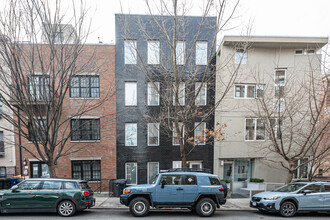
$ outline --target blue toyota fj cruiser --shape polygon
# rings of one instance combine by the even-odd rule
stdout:
[[[189,172],[192,170],[178,169],[172,169],[167,172],[158,174],[155,178],[152,184],[130,186],[124,189],[124,194],[120,196],[120,203],[129,206],[131,214],[135,216],[143,216],[147,215],[151,206],[157,208],[170,208],[174,207],[187,208],[193,211],[196,211],[198,215],[205,217],[212,216],[214,213],[216,208],[226,203],[227,187],[225,182],[221,182],[217,176],[208,173],[200,172]]]

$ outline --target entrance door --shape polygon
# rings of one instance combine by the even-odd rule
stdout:
[[[231,183],[232,181],[232,163],[225,163],[224,166],[224,179],[229,180]]]

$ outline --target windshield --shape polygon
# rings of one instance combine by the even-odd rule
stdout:
[[[292,183],[285,185],[278,188],[272,191],[277,192],[293,192],[298,190],[306,185],[305,183]]]
[[[154,178],[152,182],[152,184],[155,184],[157,180],[159,175],[157,174]]]

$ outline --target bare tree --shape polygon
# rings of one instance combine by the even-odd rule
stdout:
[[[147,121],[160,124],[162,133],[169,137],[169,144],[180,145],[180,155],[183,167],[187,167],[187,158],[197,145],[203,145],[209,143],[213,143],[214,139],[222,140],[225,126],[218,123],[214,126],[214,113],[233,83],[237,73],[238,65],[232,71],[227,84],[222,84],[223,92],[215,95],[215,64],[217,36],[227,29],[237,10],[239,1],[231,2],[224,0],[215,1],[211,0],[203,1],[200,15],[197,26],[191,27],[186,16],[191,6],[187,1],[176,0],[168,1],[161,0],[156,2],[145,1],[148,14],[152,19],[148,22],[139,19],[134,25],[127,24],[123,15],[122,24],[125,28],[125,39],[132,39],[133,28],[138,28],[145,40],[152,40],[152,36],[155,32],[162,43],[158,53],[152,55],[151,59],[162,59],[150,66],[144,58],[145,51],[139,50],[134,42],[129,46],[136,54],[138,71],[143,72],[149,82],[149,91],[157,94],[161,100],[159,109],[149,108],[145,116]],[[211,30],[212,36],[207,36],[211,39],[206,47],[198,42],[202,39],[208,39],[204,34],[204,30]],[[199,56],[205,56],[205,61],[200,62],[195,50],[199,47],[206,52]],[[224,63],[221,68],[227,68]],[[208,94],[207,101],[204,95]],[[156,42],[154,47],[159,47]]]
[[[287,72],[281,68],[275,70],[275,77],[273,72],[266,77],[259,73],[255,74],[257,82],[263,84],[265,79],[274,79],[265,85],[263,97],[258,99],[258,106],[253,111],[256,116],[262,120],[262,124],[257,126],[265,127],[265,129],[270,141],[268,147],[265,152],[268,158],[272,155],[275,161],[288,171],[286,182],[291,182],[295,172],[301,168],[309,166],[312,169],[323,161],[330,152],[329,132],[330,124],[329,118],[322,118],[326,104],[327,95],[329,92],[329,83],[324,83],[324,74],[321,74],[321,63],[319,55],[310,55],[308,59],[307,65],[300,66],[300,68],[291,70]],[[313,178],[312,173],[306,177]]]
[[[77,8],[72,0],[72,17],[64,16],[67,11],[62,11],[60,1],[34,0],[8,0],[4,12],[0,18],[1,29],[0,50],[1,63],[0,68],[0,96],[2,103],[12,111],[13,115],[4,113],[3,117],[13,125],[15,129],[14,133],[32,142],[26,146],[20,146],[32,156],[48,165],[51,177],[56,177],[55,169],[58,159],[78,151],[84,148],[66,144],[71,136],[84,125],[76,123],[81,116],[97,109],[106,101],[110,99],[115,93],[113,84],[109,84],[108,90],[100,95],[98,88],[92,90],[90,85],[81,84],[82,90],[78,91],[80,99],[72,100],[68,103],[70,92],[76,94],[73,87],[77,86],[77,79],[81,74],[88,75],[99,73],[109,67],[106,58],[98,56],[97,48],[91,52],[86,50],[85,41],[88,35],[88,26],[85,21],[86,10],[82,1]],[[97,78],[88,84],[98,84]],[[99,126],[99,124],[93,122],[93,126]],[[9,100],[4,98],[8,96]]]

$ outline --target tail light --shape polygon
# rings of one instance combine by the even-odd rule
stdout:
[[[224,191],[224,187],[220,187],[219,190],[220,191]]]
[[[91,194],[87,191],[83,191],[83,195],[86,196],[90,195]]]

